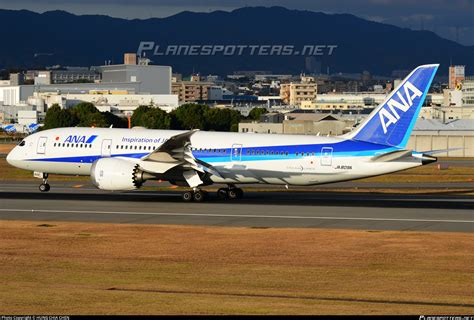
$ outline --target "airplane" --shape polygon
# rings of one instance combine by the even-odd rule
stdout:
[[[288,186],[307,186],[358,179],[391,173],[435,162],[437,159],[429,154],[406,149],[407,143],[439,64],[429,64],[416,67],[360,125],[350,132],[341,136],[329,137],[303,135],[259,134],[220,132],[162,130],[105,128],[60,128],[41,131],[28,136],[7,155],[7,162],[13,166],[34,172],[34,176],[44,180],[39,187],[40,192],[49,191],[48,174],[90,176],[92,183],[99,189],[111,191],[126,191],[138,189],[148,180],[162,180],[178,186],[185,186],[190,189],[182,194],[183,200],[201,202],[207,198],[207,194],[201,187],[216,184],[225,184],[228,188],[220,188],[216,194],[223,199],[237,199],[243,197],[243,190],[236,185],[263,183]]]
[[[16,133],[16,128],[14,124],[10,124],[8,125],[4,125],[0,128],[4,131],[8,133]]]

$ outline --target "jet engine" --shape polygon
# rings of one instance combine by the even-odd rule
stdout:
[[[140,188],[144,181],[150,179],[154,178],[154,176],[139,169],[139,165],[135,163],[120,159],[112,158],[102,158],[95,161],[92,165],[90,174],[92,182],[99,189],[111,191],[119,191],[134,190]]]

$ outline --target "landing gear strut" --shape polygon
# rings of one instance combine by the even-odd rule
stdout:
[[[48,175],[47,173],[43,173],[43,183],[39,185],[39,188],[40,192],[48,192],[50,189],[50,185],[48,183]]]

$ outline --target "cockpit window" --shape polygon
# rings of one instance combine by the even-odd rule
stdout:
[[[25,146],[26,143],[24,139],[23,141],[20,142],[18,146],[21,146],[19,147],[24,146]]]

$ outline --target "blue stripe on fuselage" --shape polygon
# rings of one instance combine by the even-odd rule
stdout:
[[[372,156],[396,150],[397,148],[383,145],[349,140],[336,143],[301,145],[267,146],[243,147],[241,151],[237,156],[233,156],[233,160],[244,161],[283,160],[302,158],[307,155],[320,157],[323,148],[333,148],[332,157],[345,157]],[[232,161],[231,156],[233,148],[211,148],[213,149],[205,148],[212,152],[201,150],[193,150],[193,155],[198,159],[208,163],[228,162]],[[62,162],[67,163],[92,163],[96,160],[103,157],[99,155],[93,155],[91,156],[57,157],[51,158],[29,159],[26,161]],[[150,153],[135,153],[112,154],[112,157],[123,157],[139,159]]]

